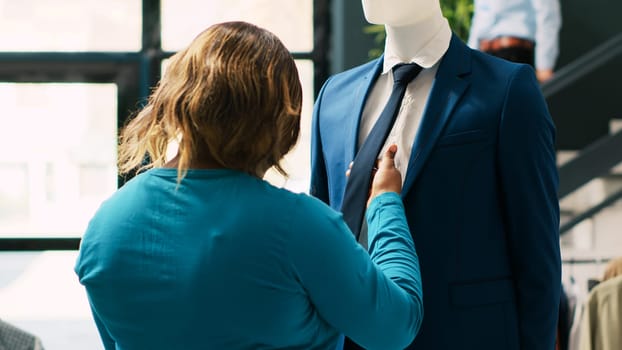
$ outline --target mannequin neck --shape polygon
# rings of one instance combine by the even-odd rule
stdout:
[[[440,8],[431,16],[416,23],[403,26],[399,26],[385,25],[386,35],[385,52],[391,52],[402,60],[406,62],[417,55],[420,50],[430,41],[443,26],[448,25],[446,20],[443,16]]]

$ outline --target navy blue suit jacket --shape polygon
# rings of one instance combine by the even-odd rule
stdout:
[[[559,239],[559,207],[557,195],[558,182],[554,142],[555,129],[531,66],[511,63],[470,49],[454,34],[449,49],[441,60],[412,150],[402,194],[408,220],[421,264],[425,316],[420,332],[410,348],[418,350],[459,349],[549,350],[554,348],[561,282],[561,269]],[[337,210],[341,208],[346,181],[345,173],[356,152],[359,121],[367,97],[382,67],[382,58],[331,77],[324,85],[315,103],[312,132],[312,168],[311,193]]]

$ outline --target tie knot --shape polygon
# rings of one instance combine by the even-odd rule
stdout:
[[[394,84],[403,83],[407,84],[415,78],[421,70],[423,68],[417,64],[413,63],[408,64],[399,64],[393,67],[393,72]]]

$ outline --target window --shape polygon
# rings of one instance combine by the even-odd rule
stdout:
[[[221,22],[238,20],[250,22],[271,31],[279,37],[290,51],[297,52],[311,52],[313,48],[313,1],[309,0],[239,0],[234,2],[215,0],[162,0],[162,46],[165,51],[176,51],[184,47],[199,33],[210,25]],[[195,16],[198,12],[201,16]]]
[[[73,269],[80,237],[92,214],[100,204],[127,180],[116,173],[116,149],[118,130],[141,105],[161,75],[161,67],[167,58],[186,45],[202,30],[212,23],[230,20],[245,20],[271,30],[282,39],[296,60],[301,78],[304,99],[301,136],[297,148],[287,155],[284,164],[291,177],[287,180],[271,172],[266,178],[277,185],[306,192],[309,173],[309,133],[313,99],[319,85],[327,76],[327,65],[320,56],[326,52],[327,41],[314,34],[318,26],[328,21],[326,0],[249,0],[233,2],[186,0],[56,0],[0,0],[0,121],[5,132],[0,140],[0,230],[0,318],[39,336],[47,350],[102,349],[83,288],[79,285]]]
[[[116,190],[116,129],[117,125],[116,106],[116,86],[112,84],[56,83],[34,84],[12,83],[0,83],[0,123],[9,131],[0,140],[0,176],[0,197],[6,209],[0,215],[0,236],[18,235],[41,236],[57,235],[68,236],[79,236],[99,204]]]
[[[109,0],[105,1],[83,0],[57,0],[53,1],[45,0],[0,0],[0,51],[139,51],[141,46],[141,0]]]

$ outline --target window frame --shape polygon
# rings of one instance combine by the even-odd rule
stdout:
[[[0,52],[0,83],[114,83],[117,87],[117,131],[123,126],[131,115],[145,103],[151,89],[160,79],[162,61],[175,53],[163,51],[161,44],[161,0],[142,0],[142,43],[140,52]],[[314,99],[329,73],[328,55],[330,30],[329,23],[329,0],[313,0],[313,21],[314,43],[312,52],[291,52],[295,60],[312,60],[314,68]],[[77,237],[58,237],[0,237],[0,252],[31,251],[78,250],[81,238]],[[117,183],[119,188],[131,178],[118,176]]]

